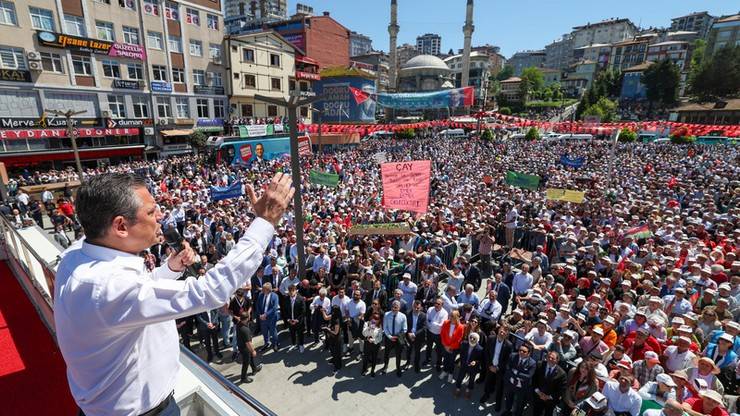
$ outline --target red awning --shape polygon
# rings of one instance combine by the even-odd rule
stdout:
[[[294,59],[298,62],[300,62],[304,63],[318,66],[319,64],[317,61],[309,57],[299,55]]]
[[[34,152],[15,153],[7,154],[0,153],[0,161],[9,167],[34,165],[46,161],[74,160],[74,154],[72,150],[53,150]],[[92,160],[112,157],[131,156],[137,156],[142,157],[144,148],[143,144],[142,145],[126,146],[103,148],[80,149],[79,151],[81,160]]]

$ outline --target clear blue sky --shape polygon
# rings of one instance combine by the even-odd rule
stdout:
[[[740,3],[730,0],[559,0],[475,0],[473,45],[491,44],[500,46],[503,54],[508,58],[517,50],[540,49],[563,34],[571,31],[572,27],[613,17],[628,18],[641,27],[669,27],[671,18],[697,11],[706,11],[715,16],[738,13]],[[398,16],[400,28],[398,44],[408,43],[415,44],[416,36],[426,33],[439,33],[442,37],[442,48],[445,53],[451,48],[455,50],[463,47],[462,27],[464,23],[466,0],[398,0]],[[313,6],[316,15],[328,10],[333,17],[348,28],[372,37],[374,48],[387,51],[389,43],[387,28],[390,17],[390,0],[302,0],[301,3]],[[288,0],[289,14],[295,13],[296,0]]]

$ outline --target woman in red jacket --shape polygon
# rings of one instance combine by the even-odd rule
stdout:
[[[454,373],[455,359],[464,336],[466,326],[460,322],[460,315],[459,311],[455,310],[449,314],[449,319],[444,321],[441,327],[440,334],[442,344],[444,348],[444,362],[442,371],[439,378],[443,381],[446,376],[449,383],[454,382]]]

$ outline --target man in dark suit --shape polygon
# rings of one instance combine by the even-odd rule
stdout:
[[[262,291],[257,298],[255,305],[256,315],[262,331],[264,339],[264,345],[261,350],[265,351],[272,347],[278,352],[279,346],[277,332],[277,318],[279,307],[278,295],[272,291],[272,285],[269,283],[264,283],[262,287]]]
[[[414,361],[414,371],[419,374],[420,370],[420,361],[421,347],[425,344],[426,338],[426,314],[423,310],[422,304],[420,300],[415,300],[413,306],[413,310],[407,314],[407,318],[408,328],[406,336],[408,345],[406,361],[404,368],[407,368],[411,359],[413,349]]]
[[[471,264],[465,256],[460,259],[464,259],[463,268],[464,284],[472,284],[476,293],[481,286],[482,280],[480,270],[475,265]]]
[[[486,376],[485,380],[484,393],[480,400],[481,404],[487,402],[491,395],[494,394],[496,413],[501,410],[503,402],[504,378],[503,376],[506,372],[513,347],[511,343],[508,339],[509,331],[508,325],[504,324],[499,327],[496,335],[491,335],[487,340],[486,345],[485,356]]]
[[[550,351],[547,355],[545,361],[540,362],[535,371],[532,383],[534,389],[533,416],[552,416],[556,405],[560,402],[561,398],[566,386],[566,373],[559,365],[560,355],[555,351]]]
[[[505,316],[508,308],[509,302],[511,295],[511,290],[509,286],[502,281],[502,273],[496,273],[493,280],[490,285],[489,290],[495,290],[497,294],[497,301],[502,305],[502,309],[501,316]]]
[[[468,340],[462,342],[460,350],[460,366],[455,384],[454,396],[458,397],[460,393],[460,389],[464,378],[467,374],[469,378],[465,394],[466,399],[470,398],[476,376],[479,371],[481,361],[484,357],[484,353],[479,341],[480,337],[478,333],[472,332],[468,335]]]
[[[295,346],[297,345],[300,352],[302,353],[304,349],[305,312],[306,308],[304,298],[297,294],[297,289],[295,285],[290,285],[288,289],[289,293],[285,303],[286,309],[284,316],[287,323],[291,339],[291,345]]]
[[[212,362],[214,354],[221,360],[223,357],[219,350],[218,338],[219,328],[218,324],[219,322],[216,309],[210,311],[206,311],[196,315],[197,329],[200,340],[205,343],[207,354],[207,362]]]
[[[531,358],[532,346],[527,341],[518,348],[518,354],[512,354],[509,361],[504,382],[505,402],[503,416],[522,416],[524,411],[525,404],[531,400],[532,386],[532,380],[536,367],[536,361]]]
[[[422,302],[423,310],[427,310],[429,308],[434,306],[437,295],[437,290],[434,286],[434,282],[430,279],[431,280],[425,280],[423,286],[417,292],[415,299]]]
[[[384,310],[387,310],[388,297],[386,291],[382,289],[381,283],[379,279],[376,279],[373,283],[373,289],[366,292],[365,297],[365,303],[368,307],[372,304],[373,300],[378,299],[381,306]]]

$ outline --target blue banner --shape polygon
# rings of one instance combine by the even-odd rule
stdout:
[[[566,155],[562,155],[560,158],[560,163],[561,163],[566,166],[574,168],[578,168],[582,167],[585,162],[585,158],[583,157],[574,158],[574,159],[569,157]]]
[[[218,201],[226,199],[235,198],[243,195],[241,182],[238,181],[227,187],[220,187],[212,186],[210,187],[211,197],[212,201]]]
[[[407,110],[420,109],[453,108],[467,106],[472,106],[474,102],[474,87],[461,88],[420,93],[379,93],[375,95],[378,105],[398,109],[409,109]]]
[[[349,87],[355,88],[367,94],[372,94],[376,92],[374,80],[356,76],[344,76],[340,77],[332,77],[313,82],[313,88],[317,95],[323,97],[314,105],[322,111],[322,122],[375,122],[376,102],[372,98],[359,103],[352,96]]]

